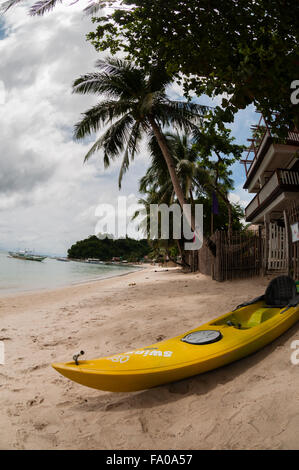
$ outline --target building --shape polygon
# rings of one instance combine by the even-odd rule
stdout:
[[[299,205],[299,131],[290,131],[284,142],[278,140],[273,132],[262,117],[257,126],[253,126],[253,138],[249,139],[250,145],[246,158],[241,162],[245,165],[246,179],[244,186],[254,197],[245,209],[245,221],[263,226],[264,240],[264,272],[290,272],[292,263],[293,249],[291,237],[291,228],[289,220],[289,210]]]

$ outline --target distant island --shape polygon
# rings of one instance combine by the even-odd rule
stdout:
[[[133,262],[141,261],[144,257],[148,255],[151,250],[151,247],[146,239],[136,240],[129,237],[118,239],[105,238],[101,240],[97,236],[93,235],[83,240],[78,241],[74,244],[71,247],[68,251],[68,258],[73,259],[97,259],[103,261],[111,261],[115,260]]]

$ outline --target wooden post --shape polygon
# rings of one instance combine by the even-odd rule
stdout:
[[[283,211],[284,217],[285,228],[286,242],[287,264],[287,271],[289,276],[291,275],[292,269],[292,243],[290,226],[288,214],[286,210]]]
[[[216,244],[216,252],[215,265],[215,269],[214,273],[216,281],[223,281],[223,276],[221,260],[222,256],[222,247],[221,232],[217,231],[215,234],[216,236],[215,240]]]
[[[263,272],[264,276],[267,272],[268,266],[269,244],[269,230],[270,218],[269,214],[265,214],[264,217],[265,237],[264,253],[263,260]]]
[[[262,231],[261,227],[259,224],[258,230],[259,242],[258,247],[259,265],[258,269],[259,273],[259,275],[261,275],[263,271],[263,263],[264,251],[263,246]]]

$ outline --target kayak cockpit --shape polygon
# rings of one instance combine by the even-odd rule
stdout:
[[[280,313],[280,308],[270,308],[264,305],[257,308],[248,307],[240,311],[234,312],[220,319],[211,325],[225,325],[237,328],[238,329],[246,329],[258,326]]]

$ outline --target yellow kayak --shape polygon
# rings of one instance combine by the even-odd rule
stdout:
[[[288,302],[284,301],[284,305],[270,306],[264,295],[250,303],[242,306],[231,312],[177,337],[159,342],[146,347],[102,358],[91,360],[78,360],[78,355],[73,362],[61,363],[56,363],[51,366],[66,377],[83,385],[97,389],[116,392],[127,392],[145,389],[197,375],[225,365],[249,355],[271,342],[291,327],[299,318],[299,298]]]

